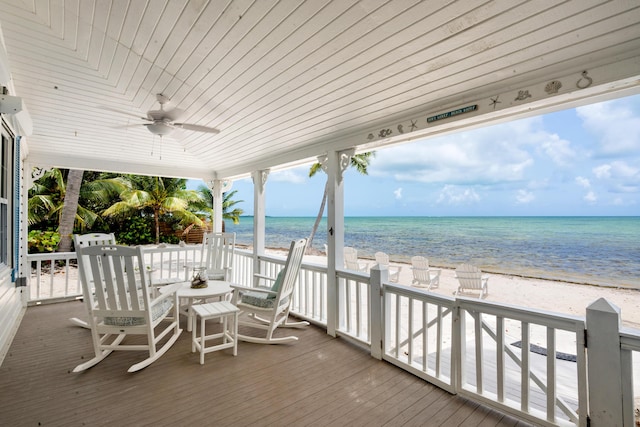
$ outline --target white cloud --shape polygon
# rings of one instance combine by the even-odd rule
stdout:
[[[394,195],[396,199],[401,199],[402,197],[402,188],[400,187],[394,191]]]
[[[276,171],[270,174],[269,179],[278,182],[286,182],[295,184],[299,184],[303,183],[308,182],[309,179],[308,174],[309,166],[304,166],[291,169]]]
[[[380,150],[368,169],[371,176],[394,177],[397,181],[448,184],[487,184],[519,181],[525,178],[526,171],[534,166],[534,159],[528,150],[530,145],[538,144],[539,138],[545,138],[547,134],[541,135],[531,128],[539,127],[540,119],[533,118],[436,138],[429,139]]]
[[[590,184],[591,186],[589,179],[585,178],[581,176],[579,176],[575,178],[576,183],[581,186],[585,188],[590,188]]]
[[[636,154],[640,149],[640,141],[637,137],[640,132],[640,116],[633,111],[632,104],[628,99],[620,99],[576,108],[577,115],[583,120],[583,127],[595,136],[595,147],[597,156],[607,156],[627,154]]]
[[[459,187],[452,185],[445,185],[440,193],[436,203],[445,203],[454,205],[465,204],[472,204],[477,202],[481,199],[479,195],[472,189]]]
[[[600,166],[593,168],[593,172],[597,179],[603,179],[610,178],[611,174],[611,165],[605,164]]]
[[[611,176],[618,178],[628,178],[639,177],[640,173],[640,169],[634,167],[623,161],[615,161],[611,163]]]
[[[594,203],[597,201],[597,197],[595,193],[593,191],[589,191],[584,197],[584,200],[590,203]]]
[[[626,161],[614,161],[608,164],[604,164],[594,168],[593,171],[594,175],[606,185],[609,191],[619,193],[635,193],[640,192],[640,167],[636,167],[629,165]]]
[[[571,163],[571,161],[575,158],[576,154],[574,150],[570,146],[570,142],[565,140],[560,139],[559,135],[549,134],[547,140],[542,143],[542,148],[546,155],[557,165],[563,166]]]
[[[524,189],[520,189],[517,193],[516,198],[517,203],[522,204],[527,204],[531,202],[535,199],[535,197],[532,192],[530,192]]]

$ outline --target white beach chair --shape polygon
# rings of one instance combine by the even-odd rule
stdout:
[[[369,269],[369,263],[362,263],[358,261],[358,257],[356,248],[350,247],[344,247],[343,252],[345,267],[346,269],[351,270],[363,272],[367,272]]]
[[[374,256],[377,264],[386,267],[389,272],[389,281],[396,283],[398,282],[400,273],[402,268],[401,266],[390,266],[390,262],[388,254],[381,252],[376,252]]]
[[[482,274],[481,270],[475,266],[470,264],[461,264],[456,269],[455,274],[459,284],[457,291],[453,294],[456,295],[470,291],[480,291],[479,298],[482,298],[488,295],[488,276]]]
[[[412,285],[419,288],[425,288],[428,290],[438,287],[441,270],[439,269],[434,269],[430,268],[428,258],[421,256],[415,256],[411,258],[413,278]]]

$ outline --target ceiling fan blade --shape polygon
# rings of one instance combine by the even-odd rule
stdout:
[[[164,111],[164,117],[167,118],[172,122],[179,120],[183,115],[184,114],[184,110],[178,108],[174,108],[174,109]]]
[[[101,109],[117,113],[128,116],[133,117],[144,120],[149,120],[149,118],[141,116],[133,112],[129,112],[122,110],[117,109],[106,106],[100,106]]]
[[[201,132],[216,134],[220,132],[218,129],[209,127],[191,124],[183,123],[174,123],[174,126],[180,128],[187,130]]]

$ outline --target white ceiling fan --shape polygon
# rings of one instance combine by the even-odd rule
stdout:
[[[162,94],[157,94],[156,97],[160,105],[160,110],[151,110],[147,112],[147,117],[141,118],[150,122],[142,124],[153,134],[161,136],[167,135],[177,129],[215,134],[219,133],[219,129],[193,124],[176,122],[182,115],[184,111],[177,108],[166,110],[163,107],[171,101]]]

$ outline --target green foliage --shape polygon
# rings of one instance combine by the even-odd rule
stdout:
[[[54,252],[56,249],[60,240],[60,236],[58,232],[54,231],[30,230],[28,236],[28,253],[43,253]]]
[[[200,195],[201,201],[191,203],[190,207],[197,213],[203,215],[212,222],[214,213],[213,210],[213,197],[210,190],[205,185],[200,185],[196,190]],[[237,190],[223,193],[222,210],[222,219],[231,221],[235,224],[239,224],[240,218],[244,212],[241,208],[233,207],[244,200],[233,200],[233,198],[237,192]]]
[[[133,216],[123,219],[123,224],[122,231],[116,233],[116,240],[119,244],[130,245],[136,245],[149,244],[154,242],[153,229],[153,217],[145,217]]]
[[[180,238],[174,235],[166,235],[162,234],[160,237],[160,241],[161,243],[174,244],[179,244],[180,242]]]

